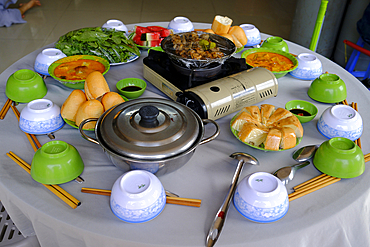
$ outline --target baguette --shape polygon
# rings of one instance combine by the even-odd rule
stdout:
[[[239,26],[233,26],[229,29],[228,34],[230,34],[232,36],[234,43],[235,44],[237,48],[244,47],[247,43],[248,40],[246,35],[243,29]]]
[[[233,21],[233,20],[226,16],[215,15],[211,28],[216,34],[223,34],[228,33],[229,30]]]
[[[102,97],[105,93],[110,92],[109,86],[108,85],[104,77],[101,72],[97,71],[92,71],[87,77],[84,84],[84,89],[88,100],[97,99],[100,97]]]
[[[100,101],[93,99],[94,100],[89,100],[83,103],[79,108],[76,115],[76,125],[79,126],[83,120],[90,118],[99,118],[104,112],[104,108]],[[83,127],[83,129],[91,129],[95,128],[96,121],[91,121],[93,122],[86,123]]]
[[[85,93],[81,90],[75,89],[77,90],[73,90],[63,104],[61,108],[61,116],[65,119],[75,122],[76,120],[76,115],[79,108],[83,103],[87,101],[87,99]]]
[[[109,109],[114,106],[124,102],[126,101],[117,93],[115,92],[109,92],[105,94],[104,95],[101,100],[101,104],[102,103],[104,107],[104,111],[108,110]]]

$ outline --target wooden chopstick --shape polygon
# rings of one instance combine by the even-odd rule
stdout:
[[[174,204],[187,206],[200,207],[201,205],[201,200],[199,199],[184,198],[176,197],[168,197],[167,195],[166,199],[166,203],[170,204]],[[110,196],[112,191],[108,190],[91,188],[81,188],[81,192],[85,193],[101,195]]]
[[[35,152],[41,147],[41,145],[36,136],[32,134],[27,133],[23,132],[26,134],[27,138],[29,141],[31,145]],[[10,106],[14,113],[18,121],[19,121],[20,117],[20,114],[17,108],[13,105]]]
[[[82,203],[59,186],[57,185],[50,185],[42,184],[62,200],[68,205],[74,209]],[[7,155],[9,157],[16,163],[26,171],[30,174],[31,172],[31,166],[15,154],[14,153],[10,151]]]
[[[9,109],[12,104],[13,101],[11,99],[7,99],[7,100],[4,105],[0,112],[0,118],[1,120],[4,119]]]
[[[358,107],[357,103],[353,102],[352,101],[351,107],[357,111],[358,113]],[[356,145],[358,145],[362,150],[361,142],[361,138],[360,137],[355,141]]]

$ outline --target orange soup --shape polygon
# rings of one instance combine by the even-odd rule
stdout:
[[[54,75],[59,78],[69,80],[85,80],[88,75],[89,74],[94,71],[98,71],[102,73],[105,71],[105,66],[101,63],[97,61],[85,59],[79,59],[81,60],[72,61],[63,63],[56,67],[54,71]]]
[[[294,66],[293,62],[288,58],[282,55],[276,53],[266,52],[257,52],[251,54],[246,57],[246,62],[252,66],[255,67],[262,67],[267,69],[271,71],[278,72],[288,70],[293,68]]]

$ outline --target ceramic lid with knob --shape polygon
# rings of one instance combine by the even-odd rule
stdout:
[[[195,144],[201,140],[203,131],[199,129],[203,127],[200,117],[190,109],[183,105],[169,100],[149,98],[128,101],[114,107],[107,111],[99,118],[96,129],[96,133],[101,144],[109,150],[119,155],[135,159],[146,160],[150,161],[163,159],[175,156],[188,150]]]

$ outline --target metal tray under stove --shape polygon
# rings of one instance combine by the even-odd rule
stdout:
[[[194,72],[199,72],[195,70],[187,75],[184,73],[180,73],[179,71],[171,61],[167,54],[159,51],[151,50],[146,58],[143,59],[144,67],[144,78],[150,82],[173,100],[177,99],[176,93],[181,92],[194,87],[222,78],[226,76],[240,72],[252,68],[248,65],[247,65],[244,58],[237,58],[231,57],[222,64],[217,74],[209,73],[207,77],[204,78],[194,77]]]

